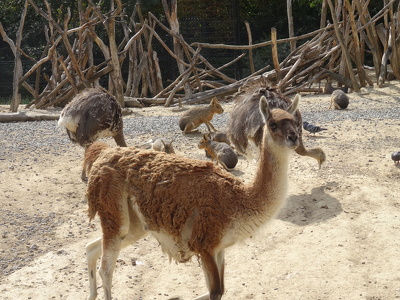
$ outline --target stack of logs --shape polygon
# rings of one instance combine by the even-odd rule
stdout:
[[[29,70],[19,78],[18,86],[27,89],[35,99],[27,107],[44,108],[68,101],[80,90],[86,87],[99,85],[99,78],[109,75],[109,89],[115,89],[111,74],[115,68],[116,61],[121,65],[126,61],[129,66],[128,78],[122,80],[123,92],[126,99],[125,103],[133,106],[152,105],[170,105],[206,101],[216,96],[221,97],[233,94],[246,80],[259,76],[264,76],[277,85],[285,95],[303,91],[316,92],[323,90],[315,85],[323,80],[335,81],[356,91],[361,87],[368,85],[373,86],[373,80],[367,74],[363,55],[367,52],[372,53],[376,81],[381,87],[386,79],[387,63],[390,58],[393,75],[400,80],[400,26],[398,22],[399,8],[394,12],[393,4],[395,0],[385,1],[386,5],[373,18],[369,14],[365,0],[355,1],[351,4],[349,0],[337,1],[334,8],[331,0],[323,1],[329,5],[333,22],[316,31],[302,36],[280,40],[276,40],[276,32],[272,28],[271,41],[252,45],[221,45],[199,43],[187,44],[179,31],[176,9],[176,0],[169,2],[174,4],[166,14],[171,28],[164,26],[151,12],[145,21],[138,6],[133,13],[129,22],[120,22],[126,35],[118,46],[117,60],[112,59],[112,49],[107,47],[96,33],[96,25],[105,23],[106,19],[95,8],[90,6],[85,10],[81,10],[81,23],[78,28],[68,29],[69,15],[62,25],[57,24],[49,14],[39,9],[32,0],[26,0],[38,13],[48,20],[51,36],[40,60]],[[223,73],[223,69],[235,63],[256,48],[272,46],[274,67],[272,71],[266,72],[270,67],[266,66],[243,79],[236,80]],[[153,47],[154,40],[158,41],[177,62],[181,76],[164,88],[157,54]],[[231,62],[217,68],[211,65],[201,53],[202,48],[217,48],[243,50],[243,53]],[[300,40],[304,42],[294,50],[281,62],[278,61],[278,43],[291,43]],[[39,79],[43,76],[42,65],[46,62],[51,62],[51,74],[45,77],[47,85],[40,91]],[[93,42],[103,51],[105,61],[95,66],[93,61]],[[160,29],[174,39],[174,50],[168,47],[158,33]],[[67,49],[67,58],[60,55],[60,48]],[[33,87],[27,80],[36,74]],[[167,1],[163,0],[164,8],[168,8]],[[0,25],[0,31],[4,37],[5,33]],[[73,43],[68,42],[75,35]],[[249,41],[251,36],[248,29]],[[123,20],[123,13],[119,17]],[[254,70],[252,64],[249,69]]]

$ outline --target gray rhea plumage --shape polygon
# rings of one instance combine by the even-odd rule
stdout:
[[[333,108],[338,110],[347,108],[349,104],[349,97],[341,90],[336,90],[332,92],[331,99],[331,103],[330,107],[331,109],[333,105]]]
[[[396,165],[400,163],[400,151],[396,151],[398,152],[393,152],[391,155],[392,160],[394,161]]]
[[[59,126],[65,127],[70,140],[84,147],[92,143],[96,140],[102,137],[113,137],[119,146],[127,146],[123,134],[122,110],[115,97],[108,93],[104,90],[99,88],[89,88],[76,95],[72,101],[64,108],[60,115]]]
[[[325,128],[322,128],[322,127],[311,124],[305,121],[303,123],[303,129],[309,132],[314,134],[328,129]]]

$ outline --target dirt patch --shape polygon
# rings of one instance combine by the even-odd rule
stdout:
[[[329,111],[329,95],[304,95],[300,106],[304,119],[329,129],[314,136],[304,132],[304,142],[307,147],[322,147],[327,155],[326,164],[319,170],[316,161],[310,158],[293,155],[290,161],[288,202],[278,217],[253,238],[228,249],[226,256],[226,299],[400,299],[400,242],[398,238],[400,227],[400,169],[390,158],[391,152],[400,150],[400,83],[392,82],[382,89],[368,89],[366,94],[350,94],[350,105],[348,111]],[[101,235],[101,229],[97,220],[89,227],[84,196],[86,186],[80,180],[82,149],[68,142],[65,132],[54,130],[33,141],[29,132],[29,124],[16,124],[13,130],[0,130],[2,148],[0,158],[0,258],[0,291],[2,299],[84,299],[88,294],[88,277],[86,273],[85,244]],[[113,281],[114,299],[165,299],[177,294],[188,300],[206,292],[202,271],[197,260],[184,264],[170,264],[153,238],[148,238],[121,251]],[[177,135],[175,150],[178,155],[207,159],[196,145],[200,133],[182,139],[177,123],[170,135]],[[163,117],[180,115],[171,109],[158,107],[137,110],[124,118],[128,121],[139,116]],[[241,157],[233,174],[248,182],[254,174],[254,161]],[[136,145],[147,140],[152,134],[128,135],[127,143]],[[18,145],[9,139],[14,135],[20,136]],[[226,113],[233,106],[229,103],[223,103]],[[55,126],[55,122],[46,121],[47,126]],[[99,299],[103,299],[103,292],[99,288]]]

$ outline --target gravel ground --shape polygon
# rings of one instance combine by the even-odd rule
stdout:
[[[9,158],[12,153],[29,152],[33,155],[38,151],[43,152],[57,156],[62,152],[70,149],[71,145],[65,134],[64,130],[57,128],[57,121],[42,121],[38,122],[0,123],[0,136],[2,143],[0,158],[2,160]],[[368,108],[371,101],[377,101],[362,96],[357,99],[365,108],[356,110],[350,109],[341,111],[339,114],[334,110],[327,110],[325,105],[317,104],[313,104],[312,99],[319,96],[309,96],[302,97],[307,101],[307,110],[301,110],[303,119],[311,123],[323,125],[331,122],[348,120],[355,121],[360,119],[365,120],[381,120],[390,119],[399,120],[400,118],[400,97],[394,97],[399,105],[376,107],[376,104],[373,109]],[[139,136],[160,136],[174,135],[178,142],[186,139],[186,137],[181,135],[178,127],[179,113],[174,113],[171,109],[160,107],[158,109],[166,111],[167,115],[161,116],[143,116],[129,115],[124,118],[124,131],[127,139],[135,140]],[[229,117],[229,111],[233,104],[229,103],[225,108],[226,112],[221,115],[215,115],[212,121],[216,128],[225,129],[227,121]],[[382,104],[393,97],[389,96],[383,97],[378,101]]]
[[[75,252],[66,246],[75,243],[79,240],[83,241],[76,251],[83,251],[84,244],[91,239],[94,234],[99,235],[99,231],[88,226],[85,201],[82,197],[84,189],[79,177],[83,150],[69,141],[64,130],[57,128],[57,121],[42,121],[40,122],[0,123],[0,205],[0,279],[12,278],[9,276],[28,266],[32,261],[53,251],[58,258],[73,256]],[[398,181],[398,168],[393,168],[392,161],[386,162],[390,171],[377,171],[377,167],[384,168],[379,161],[387,159],[387,152],[400,150],[398,133],[389,132],[387,137],[374,126],[386,126],[393,131],[400,123],[400,99],[397,85],[389,89],[369,89],[369,94],[350,94],[350,108],[343,111],[328,110],[329,101],[327,96],[315,95],[303,96],[300,106],[303,118],[313,124],[329,128],[328,132],[316,137],[303,133],[306,137],[305,142],[308,147],[320,146],[328,151],[329,166],[324,168],[318,173],[309,167],[316,168],[315,161],[295,156],[291,173],[299,178],[293,185],[300,191],[291,191],[307,195],[300,198],[303,204],[299,209],[296,205],[287,209],[291,214],[280,230],[284,232],[288,226],[300,239],[299,227],[307,223],[316,233],[319,228],[311,222],[302,222],[317,214],[331,214],[322,225],[319,240],[330,224],[329,219],[334,224],[340,212],[333,212],[326,208],[307,211],[314,203],[340,200],[343,207],[350,207],[360,188],[357,182],[341,183],[340,178],[352,178],[362,182],[366,179],[361,176],[375,176],[382,186],[387,184],[382,180]],[[160,136],[174,137],[180,154],[198,158],[206,159],[202,152],[193,149],[201,134],[182,135],[177,125],[180,113],[170,108],[153,107],[142,109],[132,109],[133,113],[124,117],[124,130],[128,145],[138,145],[153,137]],[[222,103],[226,113],[214,117],[212,122],[215,127],[224,130],[233,103]],[[64,270],[73,279],[78,269],[73,260]],[[380,146],[385,147],[384,152],[380,149],[376,156],[369,158],[365,151]],[[79,291],[86,293],[86,282],[81,283],[85,277],[79,273]],[[358,158],[352,154],[356,151],[363,151],[359,165],[349,168]],[[243,178],[248,176],[245,162],[236,173]],[[378,217],[380,209],[375,212],[372,200],[371,205],[360,211],[372,212]],[[352,215],[357,209],[358,204],[351,208],[346,208]],[[304,240],[304,245],[311,243],[316,238],[311,235],[310,240]],[[321,188],[310,187],[311,193],[304,187],[320,184]],[[0,292],[9,292],[9,288],[1,285]],[[323,251],[329,252],[335,249],[330,244]],[[364,232],[363,228],[367,228],[368,221],[358,227]],[[353,129],[355,136],[345,136]],[[393,192],[385,192],[390,200],[395,197],[390,198]],[[307,197],[312,197],[311,204],[306,201]],[[339,185],[329,185],[333,181],[337,181]],[[333,226],[340,227],[339,219]],[[288,220],[294,224],[293,228],[288,225]],[[345,189],[351,189],[353,194],[348,193]],[[301,275],[302,265],[297,272]],[[61,286],[64,278],[57,283]],[[205,131],[204,124],[199,129]],[[273,238],[280,240],[279,235]],[[375,249],[372,243],[369,248]],[[56,298],[68,299],[64,296]],[[328,203],[330,208],[335,206]],[[392,299],[382,297],[378,299]],[[300,212],[305,214],[299,217]]]

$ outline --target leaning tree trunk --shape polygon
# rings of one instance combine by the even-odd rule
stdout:
[[[19,89],[19,81],[23,74],[23,70],[21,58],[21,51],[20,53],[22,38],[22,32],[27,12],[28,6],[28,0],[26,0],[24,6],[23,12],[22,12],[19,26],[18,30],[16,34],[16,39],[15,43],[9,38],[5,32],[0,21],[0,33],[2,36],[4,41],[8,43],[14,55],[15,59],[14,63],[13,86],[13,94],[10,107],[10,112],[17,112],[19,106],[21,101],[21,97]]]
[[[112,69],[110,75],[115,93],[116,98],[121,107],[125,107],[123,83],[121,70],[120,63],[118,56],[118,48],[116,43],[115,34],[115,18],[119,15],[122,10],[122,4],[120,0],[116,0],[117,7],[114,11],[115,2],[112,0],[111,3],[111,10],[113,13],[110,17],[106,18],[101,13],[99,7],[94,5],[93,1],[90,1],[90,3],[94,9],[98,17],[102,20],[108,35],[109,45],[109,51],[111,60],[109,63]]]
[[[179,40],[174,36],[176,35],[180,37],[179,28],[179,24],[177,14],[177,0],[172,0],[168,1],[170,3],[170,7],[168,5],[167,0],[162,0],[162,2],[167,20],[168,20],[171,30],[174,34],[173,39],[174,52],[177,57],[183,61],[184,59],[183,48]],[[192,95],[192,90],[189,83],[184,83],[185,96],[189,99]],[[185,73],[186,69],[184,65],[178,61],[177,62],[179,71],[181,76]]]
[[[289,34],[289,38],[293,38],[294,36],[294,29],[292,11],[292,0],[287,0],[287,12],[288,20]],[[295,40],[291,40],[290,43],[290,50],[293,51],[295,50],[296,46],[296,42]]]

